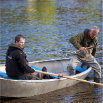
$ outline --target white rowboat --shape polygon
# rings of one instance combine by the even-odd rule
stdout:
[[[46,93],[57,90],[63,88],[67,87],[72,86],[78,83],[79,81],[74,80],[70,79],[63,78],[57,79],[59,78],[54,79],[50,79],[36,80],[20,80],[8,79],[1,77],[0,78],[0,96],[11,97],[28,97],[36,95],[40,95],[41,94]],[[50,60],[38,61],[30,62],[29,64],[30,66],[34,66],[40,68],[42,68],[44,65],[50,73],[51,72],[58,74],[67,76],[80,79],[85,79],[88,74],[91,70],[92,68],[90,67],[85,71],[75,75],[69,76],[69,72],[67,71],[69,71],[67,67],[69,63],[70,59],[69,58],[66,58],[62,59],[54,59]],[[5,72],[5,66],[4,64],[0,64],[0,71]]]

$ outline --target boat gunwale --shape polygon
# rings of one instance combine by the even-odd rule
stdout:
[[[45,60],[35,61],[29,62],[29,64],[34,63],[38,63],[45,62],[58,61],[66,60],[70,60],[70,58],[61,58],[63,59],[60,58],[58,59],[51,59]]]

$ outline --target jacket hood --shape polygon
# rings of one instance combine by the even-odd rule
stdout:
[[[8,48],[12,50],[10,51],[17,49],[19,49],[23,51],[24,48],[20,48],[20,47],[14,44],[9,44],[8,46],[10,47]]]
[[[19,50],[23,51],[23,49],[18,46],[14,44],[11,44],[7,46],[9,46],[9,47],[6,54],[8,56],[9,55],[11,51],[19,49]]]

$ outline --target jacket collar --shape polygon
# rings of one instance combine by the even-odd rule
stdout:
[[[20,47],[14,44],[9,44],[9,47],[12,47],[17,48],[23,51],[24,48],[20,48]]]

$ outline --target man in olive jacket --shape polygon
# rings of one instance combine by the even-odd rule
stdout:
[[[26,60],[26,55],[23,51],[23,47],[25,42],[25,38],[21,35],[17,35],[15,38],[15,44],[10,44],[6,54],[6,72],[9,77],[16,79],[20,79],[27,80],[34,79],[35,77],[35,75],[33,73],[36,71],[33,69],[29,66],[28,65],[27,58]]]
[[[88,64],[94,71],[94,77],[97,78],[101,78],[101,68],[97,61],[95,60],[96,52],[97,41],[98,43],[97,38],[98,37],[96,37],[99,31],[99,28],[96,26],[94,26],[90,29],[85,29],[84,32],[82,32],[70,38],[70,40],[69,40],[72,45],[78,50],[81,52],[77,52],[75,56],[71,59],[69,66],[70,69],[73,70],[73,74],[75,74],[75,68],[79,62],[84,62]],[[95,48],[87,49],[87,47],[91,47],[92,46]]]

